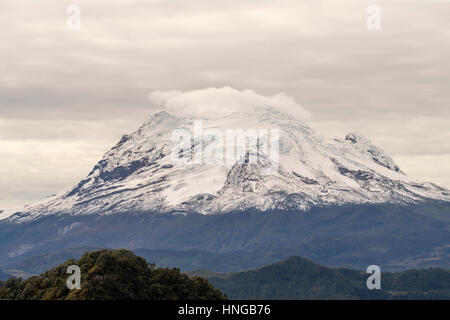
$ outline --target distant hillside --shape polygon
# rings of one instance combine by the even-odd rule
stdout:
[[[145,258],[149,261],[151,261],[162,267],[176,267],[182,270],[188,270],[203,269],[212,270],[215,272],[234,272],[262,266],[271,263],[273,263],[280,260],[268,254],[250,255],[240,255],[228,253],[219,253],[194,250],[186,250],[182,251],[170,250],[138,249],[133,250],[136,254]]]
[[[146,300],[150,299],[163,300],[215,300],[226,298],[220,291],[216,289],[205,279],[196,277],[190,278],[186,275],[180,273],[180,269],[170,269],[156,268],[154,264],[150,264],[144,259],[127,250],[101,250],[85,253],[78,261],[70,260],[38,276],[31,277],[24,281],[14,278],[10,279],[0,287],[0,299],[11,299],[30,300],[39,299],[50,300],[57,299],[80,300],[106,300],[127,299]],[[81,290],[68,290],[66,283],[68,277],[67,268],[71,265],[77,265],[81,270]]]
[[[230,299],[287,299],[291,300],[304,299],[450,299],[450,270],[435,268],[424,270],[413,270],[395,273],[382,273],[381,280],[381,290],[367,290],[366,281],[369,275],[363,272],[342,268],[338,269],[328,268],[299,257],[293,257],[284,261],[256,269],[234,273],[224,274],[211,274],[195,271],[196,275],[208,277],[209,281],[217,288],[226,293]]]
[[[210,258],[199,253],[197,261],[186,258],[185,254],[178,259],[176,253],[171,257],[160,254],[162,260],[186,270],[199,268],[219,272],[233,272],[280,261],[292,256],[301,256],[327,266],[347,266],[361,271],[371,263],[382,265],[384,270],[395,271],[433,267],[449,268],[450,264],[450,219],[450,206],[430,205],[407,207],[389,205],[318,208],[312,209],[306,214],[279,211],[267,213],[251,212],[217,215],[179,214],[161,215],[137,213],[105,215],[97,219],[95,215],[69,217],[49,216],[33,223],[15,224],[0,221],[0,270],[15,269],[10,266],[30,257],[80,246],[100,248],[141,248],[177,252],[184,251],[213,253]],[[63,235],[58,235],[58,231],[72,225],[78,225]],[[152,261],[158,262],[157,251]]]
[[[183,271],[189,270],[202,269],[212,270],[216,272],[234,272],[262,266],[267,264],[276,262],[280,260],[275,257],[265,254],[255,256],[249,255],[242,255],[208,252],[193,250],[180,251],[172,250],[144,249],[136,249],[132,251],[137,255],[157,264],[159,267],[178,268]],[[0,268],[17,277],[28,278],[29,276],[38,275],[53,267],[62,263],[70,259],[79,259],[86,251],[98,250],[103,248],[81,247],[75,248],[67,248],[45,254],[33,256],[4,265],[0,266]]]

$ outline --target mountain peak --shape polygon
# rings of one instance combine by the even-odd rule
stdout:
[[[251,113],[246,110],[236,111],[216,119],[198,118],[189,115],[177,116],[165,110],[155,113],[135,132],[124,135],[116,145],[96,164],[87,177],[70,190],[25,209],[14,217],[20,221],[54,213],[78,214],[101,214],[135,212],[167,213],[171,212],[211,214],[250,210],[268,211],[273,210],[294,210],[303,211],[315,206],[372,203],[412,203],[429,199],[450,201],[450,193],[444,188],[431,184],[418,182],[405,175],[391,158],[359,132],[350,132],[343,140],[334,140],[321,137],[306,124],[271,106],[264,106]],[[207,162],[213,157],[205,152],[223,152],[227,147],[226,133],[230,130],[244,132],[266,130],[272,136],[272,130],[277,130],[276,148],[260,149],[259,143],[252,152],[258,156],[256,163],[238,163],[239,157],[228,161],[228,155],[221,163]],[[179,142],[172,137],[178,128],[191,135],[188,140],[189,144],[182,154],[191,158],[184,162],[176,161],[180,155],[175,147]],[[207,138],[209,128],[221,134],[222,142]],[[199,161],[192,161],[198,151],[195,146],[199,141],[203,142]],[[277,158],[277,170],[267,171],[267,166]],[[201,120],[201,132],[195,132],[196,119]],[[0,213],[0,219],[9,218],[13,213]],[[276,158],[272,157],[273,150],[279,151]]]

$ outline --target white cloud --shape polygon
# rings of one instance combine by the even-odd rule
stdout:
[[[220,88],[210,88],[194,90],[184,92],[178,91],[155,91],[149,94],[149,98],[152,105],[157,108],[161,108],[178,115],[183,114],[210,119],[219,118],[237,112],[251,112],[258,107],[273,108],[288,113],[299,119],[305,120],[312,119],[310,112],[301,107],[293,98],[288,96],[284,93],[280,93],[270,96],[265,96],[258,94],[252,90],[244,90],[240,91],[230,87],[224,87]]]

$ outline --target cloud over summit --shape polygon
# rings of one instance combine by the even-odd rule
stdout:
[[[161,91],[154,91],[149,94],[149,98],[152,106],[163,109],[169,112],[179,115],[190,115],[194,117],[212,119],[226,116],[236,112],[251,112],[256,108],[272,108],[287,113],[296,118],[302,120],[308,120],[312,118],[311,113],[305,109],[292,98],[284,93],[280,93],[270,96],[261,95],[252,90],[247,89],[242,91],[226,86],[228,87],[217,88],[213,87],[182,92],[177,90]]]

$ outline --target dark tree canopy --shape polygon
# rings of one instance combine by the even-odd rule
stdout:
[[[6,281],[0,289],[0,299],[61,299],[82,300],[87,299],[104,300],[108,299],[163,300],[191,300],[196,299],[219,300],[227,298],[220,291],[216,289],[205,279],[198,277],[190,278],[186,275],[181,273],[179,269],[156,268],[154,264],[150,264],[144,259],[127,250],[103,250],[87,252],[78,261],[70,260],[40,275],[24,280],[12,278]],[[67,269],[70,265],[77,265],[81,271],[81,289],[68,290],[66,283],[68,278]]]

